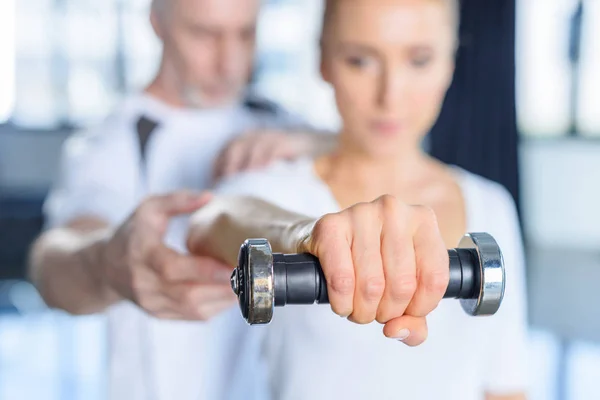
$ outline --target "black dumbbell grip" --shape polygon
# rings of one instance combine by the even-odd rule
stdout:
[[[319,260],[311,254],[277,254],[273,255],[273,277],[275,306],[284,306],[290,304],[329,304],[327,285]],[[449,256],[450,279],[444,298],[470,299],[478,297],[481,277],[478,258],[475,249],[452,249],[447,251]]]

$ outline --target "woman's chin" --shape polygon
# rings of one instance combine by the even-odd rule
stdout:
[[[365,152],[374,157],[390,157],[399,156],[404,153],[412,147],[417,147],[415,140],[403,134],[389,135],[385,135],[371,134],[365,141],[363,148]]]
[[[402,146],[397,143],[378,144],[371,142],[362,147],[362,151],[363,155],[369,158],[380,160],[395,158],[401,156],[402,152]]]

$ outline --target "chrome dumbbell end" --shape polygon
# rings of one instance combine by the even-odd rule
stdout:
[[[265,239],[248,239],[241,246],[238,258],[238,266],[233,272],[231,278],[231,285],[234,292],[237,296],[243,318],[250,324],[266,324],[270,322],[273,316],[273,310],[275,303],[275,296],[273,262],[273,254],[269,242]]]
[[[460,299],[461,305],[464,311],[468,314],[474,316],[483,316],[496,314],[503,300],[505,288],[505,272],[503,255],[497,243],[493,237],[487,233],[469,233],[464,236],[459,244],[458,249],[470,249],[476,258],[475,269],[475,289],[476,297],[464,299]]]

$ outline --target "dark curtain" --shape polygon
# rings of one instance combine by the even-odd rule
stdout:
[[[431,154],[447,163],[457,165],[477,174],[495,181],[505,186],[519,205],[518,144],[515,103],[515,0],[462,0],[461,7],[460,47],[457,56],[457,64],[453,83],[448,93],[438,122],[430,134],[429,143]]]

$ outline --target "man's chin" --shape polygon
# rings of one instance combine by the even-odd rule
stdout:
[[[186,105],[191,108],[224,108],[232,106],[239,102],[242,97],[242,91],[211,93],[201,93],[196,90],[192,91],[186,91],[184,94]]]

